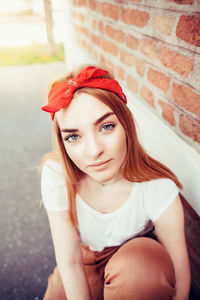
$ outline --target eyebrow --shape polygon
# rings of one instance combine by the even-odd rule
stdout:
[[[107,118],[112,115],[114,115],[114,114],[113,112],[109,112],[105,114],[98,119],[94,122],[94,126],[98,125],[100,123]],[[76,132],[79,130],[77,129],[61,129],[61,132]]]

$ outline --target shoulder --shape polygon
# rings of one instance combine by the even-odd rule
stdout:
[[[53,171],[51,172],[59,173],[63,173],[63,169],[60,163],[57,161],[50,159],[48,159],[43,165],[42,170],[47,169]]]
[[[63,169],[61,165],[61,164],[56,161],[52,160],[47,160],[44,164],[42,168],[41,179],[41,190],[42,198],[44,205],[47,210],[63,210],[68,208],[66,185],[66,183]]]
[[[149,181],[143,182],[144,188],[150,192],[160,192],[173,191],[177,191],[178,189],[174,181],[168,178],[161,178],[157,179],[154,179]]]
[[[175,183],[171,179],[167,178],[159,178],[161,179],[156,179],[148,181],[143,183],[144,196],[144,200],[146,211],[151,220],[154,221],[161,215],[161,213],[165,211],[169,206],[176,198],[179,192],[179,190]]]
[[[41,177],[41,184],[44,185],[54,185],[52,186],[63,184],[65,183],[64,176],[64,172],[60,163],[56,161],[52,160],[47,160],[44,164],[42,168]]]

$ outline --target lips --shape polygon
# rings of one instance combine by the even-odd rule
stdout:
[[[111,160],[112,159],[105,161],[96,163],[96,164],[89,165],[86,167],[96,167],[101,166],[105,164]]]

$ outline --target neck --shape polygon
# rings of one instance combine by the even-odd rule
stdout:
[[[117,178],[117,179],[106,182],[100,183],[102,182],[98,182],[96,183],[103,187],[108,186],[109,186],[120,183],[125,180],[124,179],[123,177],[119,177],[121,178]]]
[[[97,187],[98,188],[106,188],[104,189],[111,187],[112,187],[119,184],[125,183],[126,180],[122,177],[122,175],[119,176],[119,177],[103,182],[104,181],[100,182],[99,182],[88,176],[87,181],[88,179],[88,184],[89,182],[91,183]]]

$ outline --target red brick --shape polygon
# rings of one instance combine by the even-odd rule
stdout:
[[[178,4],[184,5],[187,4],[192,5],[194,2],[194,0],[170,0],[170,2],[174,2]]]
[[[94,51],[94,57],[98,62],[99,58],[99,54],[95,49]]]
[[[85,46],[85,47],[90,54],[92,54],[93,50],[93,49],[89,44],[88,45],[86,41]]]
[[[154,58],[156,55],[156,42],[153,41],[148,39],[145,39],[141,41],[141,49],[142,53],[150,58]]]
[[[200,47],[200,17],[192,16],[182,15],[177,26],[176,33],[177,37],[184,41],[194,45]]]
[[[100,54],[100,63],[102,67],[102,68],[107,69],[108,69],[105,57],[103,54]]]
[[[84,27],[79,27],[82,34],[86,35],[87,37],[88,35],[88,29]]]
[[[195,121],[190,118],[189,117],[185,115],[181,115],[180,118],[180,123],[179,125],[180,129],[183,133],[191,138],[195,141],[199,143],[200,143],[200,121]]]
[[[89,53],[92,54],[93,52],[93,47],[89,44],[86,43],[86,48],[87,48]]]
[[[86,41],[83,39],[77,39],[82,46],[82,47],[86,48]]]
[[[80,32],[80,33],[88,36],[88,29],[84,27],[76,25],[75,27],[76,31]]]
[[[134,49],[134,50],[138,48],[138,39],[137,39],[134,37],[130,35],[128,35],[126,43],[128,47]]]
[[[110,53],[115,56],[117,56],[119,50],[118,46],[111,42],[105,39],[102,39],[102,46],[103,50]]]
[[[136,3],[137,2],[141,2],[141,0],[129,0],[129,2]],[[127,2],[127,0],[120,0],[120,2]]]
[[[160,55],[160,60],[164,66],[169,68],[181,75],[185,77],[188,77],[192,69],[193,65],[193,59],[187,57],[183,55],[178,52],[165,48],[163,48]]]
[[[80,6],[86,6],[87,2],[86,0],[76,0],[75,5]]]
[[[152,69],[150,69],[148,73],[148,79],[152,84],[156,86],[162,90],[166,93],[168,92],[170,84],[170,77],[169,77],[162,73],[158,71],[156,71]]]
[[[102,6],[102,13],[103,15],[111,18],[116,21],[119,19],[119,8],[116,4],[115,6],[111,4],[105,3],[103,3]]]
[[[123,43],[125,38],[125,36],[124,32],[120,30],[116,30],[115,36],[115,40],[120,43]]]
[[[136,10],[131,10],[130,13],[130,20],[131,24],[136,26],[140,28],[144,27],[147,23],[149,19],[149,14],[147,12]]]
[[[97,5],[96,1],[92,0],[89,0],[89,8],[93,10],[97,10]]]
[[[104,59],[106,58],[102,56],[102,60],[101,61],[107,70],[111,72],[112,73],[114,73],[115,66],[114,65],[110,60],[106,59]]]
[[[100,60],[101,63],[103,67],[112,73],[114,73],[114,69],[115,67],[114,65],[110,60],[106,59],[104,55],[101,55]]]
[[[106,68],[106,60],[104,55],[101,55],[100,60],[101,65]]]
[[[121,18],[123,22],[129,25],[131,24],[130,21],[130,9],[123,9],[122,7],[121,14]]]
[[[140,95],[147,103],[153,107],[154,107],[154,96],[151,90],[144,86],[143,86],[141,90]]]
[[[142,76],[144,73],[144,62],[136,57],[125,50],[121,50],[120,54],[120,58],[121,62],[128,66],[134,66],[136,69],[138,73],[138,74]]]
[[[125,69],[120,66],[118,66],[117,69],[117,73],[118,77],[122,80],[125,80]]]
[[[200,116],[200,94],[198,94],[194,92],[189,88],[178,84],[174,83],[172,89],[172,95],[175,101],[180,105],[186,109],[190,111],[199,116]]]
[[[97,21],[94,19],[92,22],[92,28],[94,32],[97,28]]]
[[[120,54],[120,58],[121,62],[122,62],[128,66],[136,65],[135,64],[135,57],[131,54],[125,50],[121,50]]]
[[[143,11],[127,9],[122,9],[122,21],[127,24],[136,26],[140,28],[143,28],[148,22],[149,18],[149,14],[147,12]]]
[[[149,19],[149,14],[147,12],[136,10],[131,10],[130,13],[130,20],[131,24],[140,28],[144,27],[147,23]]]
[[[98,46],[100,46],[101,42],[101,39],[97,36],[95,34],[91,34],[91,38],[92,42]]]
[[[162,15],[156,15],[152,17],[152,26],[156,29],[161,33],[168,35],[171,35],[172,33],[173,28],[175,24],[176,18],[174,16],[164,15],[160,14]]]
[[[99,32],[104,33],[105,29],[104,23],[101,21],[99,23]]]
[[[127,81],[127,85],[130,90],[135,93],[138,93],[138,81],[130,75],[128,75]]]
[[[176,124],[174,116],[174,109],[168,104],[163,101],[160,100],[158,103],[159,103],[162,109],[162,115],[163,117],[170,125],[175,126]]]
[[[143,76],[144,75],[144,71],[145,65],[143,60],[136,58],[136,65],[137,73],[141,76]]]
[[[107,25],[106,28],[106,33],[109,37],[114,38],[115,31],[114,30],[110,25]]]

